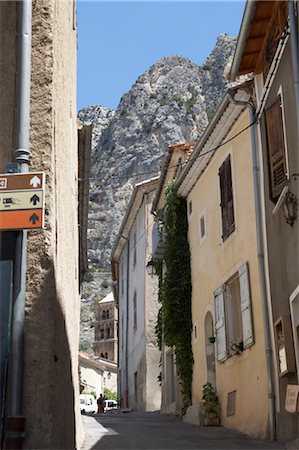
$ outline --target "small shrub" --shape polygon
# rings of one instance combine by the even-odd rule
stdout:
[[[105,278],[101,284],[101,287],[105,289],[107,289],[109,286],[109,284],[107,280]]]
[[[93,275],[91,274],[93,273],[88,272],[85,277],[87,282],[92,282],[94,279]]]
[[[207,63],[203,65],[202,68],[204,70],[211,70],[212,66],[210,63]]]
[[[209,123],[214,115],[214,112],[216,112],[212,109],[210,108],[206,110],[206,111],[207,116]]]
[[[79,351],[85,352],[89,352],[91,350],[91,346],[88,342],[84,341],[82,342],[80,342],[79,347]]]
[[[103,391],[103,393],[106,399],[113,400],[117,400],[117,393],[113,391],[108,388],[105,387]]]
[[[191,113],[192,111],[192,109],[196,102],[196,97],[193,97],[193,95],[190,99],[185,102],[185,106],[188,113]]]

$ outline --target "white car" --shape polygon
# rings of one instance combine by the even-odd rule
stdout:
[[[87,413],[96,413],[98,408],[97,409],[97,404],[96,400],[92,395],[86,394],[80,394],[80,409],[82,414]]]
[[[118,408],[118,404],[116,400],[112,400],[108,399],[109,400],[105,400],[105,404],[104,411],[106,412],[112,410],[116,410]]]

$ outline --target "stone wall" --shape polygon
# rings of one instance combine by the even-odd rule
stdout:
[[[33,0],[31,112],[30,145],[32,153],[31,171],[44,171],[46,175],[46,207],[45,230],[29,232],[26,297],[24,384],[24,413],[26,420],[26,440],[25,445],[27,449],[48,448],[56,449],[77,448],[82,438],[79,403],[78,362],[79,319],[78,266],[77,183],[76,69],[76,52],[77,36],[73,24],[74,1]],[[12,161],[12,150],[14,145],[16,97],[15,79],[17,55],[17,36],[16,32],[17,14],[16,2],[0,2],[0,50],[0,111],[1,171],[5,171],[5,164]]]

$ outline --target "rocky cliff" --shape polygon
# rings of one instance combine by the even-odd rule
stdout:
[[[224,71],[232,58],[236,43],[235,39],[227,35],[219,35],[215,47],[201,67],[181,56],[171,56],[163,58],[157,62],[138,78],[129,92],[123,95],[115,112],[97,105],[85,108],[78,113],[79,119],[94,123],[92,162],[92,177],[90,187],[90,201],[88,243],[89,260],[92,270],[109,269],[111,250],[124,215],[134,184],[157,174],[161,168],[169,145],[176,143],[199,139],[213,114],[227,87],[227,81],[224,76]],[[99,294],[95,285],[90,291],[90,285],[88,295],[83,294],[83,301],[91,301],[94,296]]]

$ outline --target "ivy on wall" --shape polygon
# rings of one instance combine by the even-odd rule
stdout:
[[[159,299],[161,306],[158,316],[156,327],[156,332],[159,349],[162,345],[162,339],[167,346],[174,347],[175,351],[177,369],[183,397],[183,414],[191,403],[191,397],[193,365],[193,357],[191,343],[192,324],[191,309],[191,280],[190,253],[188,239],[187,235],[188,231],[187,208],[186,200],[177,196],[173,191],[173,182],[166,188],[166,204],[164,210],[164,216],[163,220],[166,231],[166,247],[164,259],[156,262],[156,272],[159,278]]]

